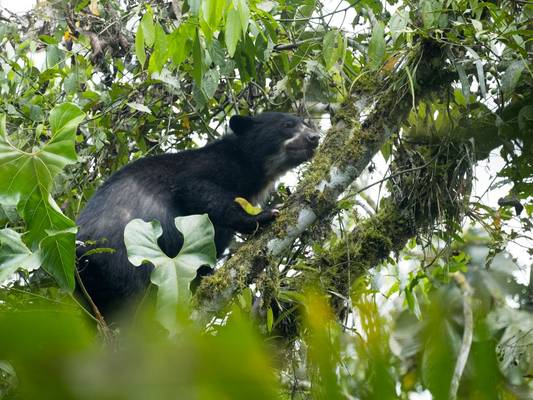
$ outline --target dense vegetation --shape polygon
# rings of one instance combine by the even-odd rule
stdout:
[[[528,1],[426,0],[321,2],[314,0],[194,0],[152,1],[79,0],[43,2],[22,16],[0,8],[0,333],[0,398],[169,398],[530,399],[533,395],[533,278],[528,276],[532,260],[533,168],[533,6]],[[237,239],[228,256],[217,262],[217,273],[204,280],[193,296],[186,289],[189,278],[179,260],[132,252],[132,260],[152,262],[166,280],[153,279],[157,302],[142,304],[131,327],[119,329],[91,316],[72,293],[76,283],[76,217],[95,189],[118,168],[142,156],[197,147],[222,135],[229,116],[267,110],[297,113],[325,128],[316,158],[280,185],[271,202],[284,204],[277,222],[250,237]],[[153,249],[158,235],[157,223],[133,222],[125,240]],[[209,222],[198,216],[183,234],[208,241],[213,232]],[[187,257],[215,263],[209,246],[190,246]]]

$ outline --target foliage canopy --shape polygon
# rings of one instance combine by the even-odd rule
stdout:
[[[22,16],[0,7],[0,239],[0,398],[158,398],[179,397],[411,399],[417,394],[438,399],[529,399],[533,392],[533,278],[524,279],[532,261],[533,115],[532,27],[533,6],[526,1],[428,0],[322,2],[313,0],[220,0],[152,1],[79,0],[42,2]],[[132,221],[127,234],[133,260],[155,264],[159,323],[154,322],[151,306],[142,307],[131,328],[122,333],[89,316],[74,297],[76,216],[96,188],[117,169],[138,157],[193,148],[222,135],[228,116],[266,110],[296,112],[326,127],[316,159],[279,187],[272,200],[285,205],[275,225],[237,244],[185,306],[179,299],[198,265],[215,263],[210,222],[197,216],[175,222],[185,237],[199,239],[173,259],[163,257],[155,244],[161,230],[157,222]]]

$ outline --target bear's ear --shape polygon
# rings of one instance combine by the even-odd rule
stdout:
[[[238,135],[243,134],[251,129],[254,123],[254,117],[235,115],[230,118],[229,125],[231,129],[234,133]]]

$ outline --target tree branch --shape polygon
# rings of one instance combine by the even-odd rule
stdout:
[[[311,227],[315,228],[329,223],[336,209],[338,198],[361,173],[390,136],[398,131],[412,106],[412,101],[404,65],[411,63],[419,65],[424,55],[424,49],[429,47],[425,44],[414,47],[395,63],[395,68],[369,73],[361,73],[357,79],[357,92],[353,92],[333,118],[333,123],[317,153],[296,190],[283,207],[280,215],[274,224],[246,242],[214,275],[203,280],[193,299],[193,318],[205,322],[222,310],[234,294],[246,287],[267,267],[278,265],[280,258],[287,254],[295,240]],[[376,257],[371,258],[377,264],[393,250],[400,250],[415,230],[402,215],[402,211],[392,201],[391,207],[370,218],[384,229],[382,236],[386,239],[397,233],[398,237],[382,246],[376,242]],[[431,46],[423,67],[418,69],[416,76],[427,83],[424,87],[416,85],[415,94],[418,99],[441,88],[455,79],[457,75],[445,70],[433,71],[429,65],[440,65],[445,53]],[[370,258],[369,254],[363,254],[361,259]],[[366,243],[366,248],[375,245]],[[391,234],[390,229],[398,230]],[[353,281],[349,278],[344,284]],[[353,237],[355,241],[364,240]]]
[[[335,209],[338,196],[357,178],[391,134],[398,129],[410,106],[410,101],[404,101],[405,94],[405,85],[389,85],[385,76],[382,80],[369,82],[367,86],[372,88],[371,92],[358,92],[356,100],[352,99],[353,103],[346,102],[336,114],[333,126],[328,132],[316,156],[294,194],[289,198],[276,222],[269,228],[249,240],[212,276],[204,280],[195,294],[193,305],[196,310],[192,317],[204,321],[221,310],[234,294],[247,286],[275,258],[283,255],[300,235],[318,220],[328,220]],[[367,112],[368,104],[373,104],[378,99],[364,123],[360,124],[360,113]]]

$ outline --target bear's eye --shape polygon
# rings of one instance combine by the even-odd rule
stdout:
[[[296,122],[291,120],[283,122],[282,127],[285,128],[294,128],[296,126]]]

